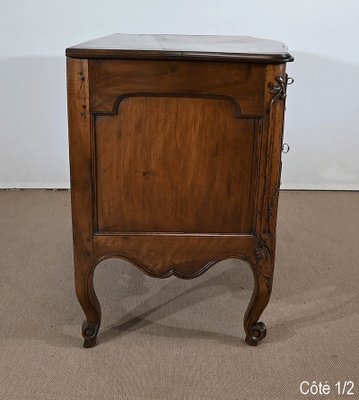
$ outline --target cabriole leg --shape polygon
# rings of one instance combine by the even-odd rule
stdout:
[[[244,321],[244,327],[246,335],[245,342],[250,345],[255,346],[265,337],[267,332],[265,324],[259,321],[261,315],[269,301],[272,289],[273,267],[273,262],[269,256],[265,263],[265,269],[261,261],[251,264],[254,277],[254,288],[251,299],[245,314]]]
[[[76,294],[79,302],[85,314],[86,319],[83,323],[82,328],[82,333],[84,340],[84,347],[87,348],[95,346],[98,332],[100,327],[101,319],[101,308],[94,289],[93,280],[95,265],[88,260],[82,260],[84,259],[75,261],[75,276]]]

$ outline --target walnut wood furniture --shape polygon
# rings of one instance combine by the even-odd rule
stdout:
[[[238,258],[248,262],[255,277],[254,290],[243,321],[247,344],[255,345],[266,336],[266,326],[258,320],[270,298],[274,265],[277,204],[280,181],[284,105],[288,80],[285,70],[287,62],[294,60],[284,45],[278,42],[246,37],[152,35],[115,35],[84,43],[66,50],[67,62],[69,137],[76,293],[86,317],[82,330],[85,348],[95,345],[101,319],[100,305],[93,287],[94,269],[99,262],[109,257],[120,257],[130,262],[149,275],[162,278],[173,275],[184,279],[197,277],[218,262],[227,258]]]

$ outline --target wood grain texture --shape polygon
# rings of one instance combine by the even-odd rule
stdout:
[[[234,61],[264,63],[281,63],[293,61],[293,57],[288,53],[288,49],[282,42],[245,36],[187,35],[160,34],[150,35],[122,34],[114,34],[109,36],[80,44],[66,49],[66,55],[71,57],[84,58],[119,59],[173,59]]]
[[[93,281],[94,264],[93,255],[93,193],[91,169],[91,128],[90,123],[88,65],[87,60],[67,59],[67,78],[69,143],[70,157],[71,191],[72,218],[74,249],[74,261],[76,294],[86,317],[82,330],[85,347],[93,346],[96,342],[96,337],[100,326],[101,316],[101,308],[94,290]]]
[[[229,258],[239,258],[249,262],[251,261],[248,255],[254,253],[256,244],[255,237],[250,235],[190,235],[150,234],[122,235],[96,235],[94,241],[94,252],[98,261],[111,257],[118,257],[126,259],[149,275],[160,278],[166,278],[173,275],[183,279],[188,279],[196,277],[221,260]]]
[[[266,71],[266,91],[264,102],[266,109],[266,115],[264,121],[264,132],[262,144],[259,185],[257,215],[257,230],[256,234],[257,240],[255,255],[250,264],[254,275],[254,288],[251,299],[244,317],[244,327],[246,334],[246,342],[251,345],[255,345],[266,336],[266,327],[259,319],[270,299],[272,289],[275,260],[275,247],[277,212],[281,166],[281,152],[283,137],[284,103],[285,97],[282,92],[286,87],[282,87],[275,91],[271,90],[280,76],[286,84],[285,64],[277,66],[268,65]]]
[[[258,122],[256,118],[242,118],[236,116],[236,109],[229,100],[204,98],[147,97],[126,98],[121,104],[117,117],[97,116],[95,122],[98,231],[140,232],[229,233],[250,233],[254,231],[253,214],[253,195],[256,169],[254,157]]]
[[[122,96],[135,93],[150,93],[160,95],[166,94],[198,95],[225,96],[240,104],[242,115],[263,116],[263,99],[265,87],[265,65],[221,63],[208,62],[204,63],[185,61],[160,61],[144,60],[140,62],[131,60],[89,60],[90,92],[90,108],[92,113],[116,113],[118,102]]]
[[[247,344],[255,345],[266,336],[266,327],[259,319],[270,298],[274,271],[276,218],[281,165],[281,152],[286,84],[285,64],[228,63],[225,57],[221,62],[190,62],[185,57],[181,60],[96,60],[68,59],[68,87],[69,125],[76,292],[86,317],[83,329],[85,346],[94,346],[100,324],[101,311],[93,286],[94,267],[107,257],[122,257],[152,276],[164,278],[173,275],[187,279],[200,275],[217,262],[226,258],[241,258],[249,263],[255,281],[253,294],[244,318]]]

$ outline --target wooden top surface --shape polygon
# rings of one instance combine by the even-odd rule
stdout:
[[[66,49],[66,56],[77,58],[130,59],[187,59],[236,61],[260,63],[281,63],[293,61],[293,57],[289,54],[286,46],[281,42],[244,36],[185,35],[159,34],[118,34],[89,41]]]

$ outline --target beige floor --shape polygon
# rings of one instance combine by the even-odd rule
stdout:
[[[184,281],[174,278],[159,280],[148,277],[124,261],[112,260],[103,262],[96,271],[96,286],[103,310],[103,323],[97,348],[83,350],[80,335],[80,326],[83,316],[74,294],[69,195],[67,191],[0,191],[1,241],[0,248],[0,399],[10,400],[53,399],[202,399],[309,399],[298,392],[301,380],[328,381],[334,390],[336,381],[354,380],[356,396],[345,396],[350,399],[359,396],[359,358],[358,347],[359,317],[359,193],[281,192],[278,231],[277,265],[272,299],[263,316],[268,328],[268,336],[258,348],[246,346],[243,341],[242,318],[251,293],[252,277],[248,266],[243,262],[231,260],[219,264],[199,278],[191,281]],[[313,398],[339,399],[335,394]]]

